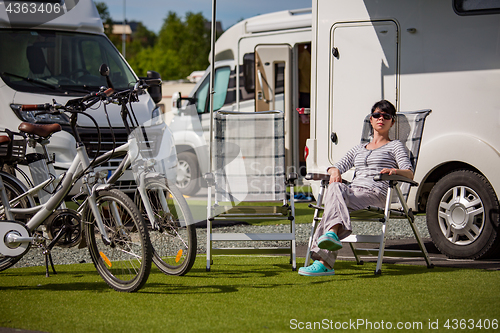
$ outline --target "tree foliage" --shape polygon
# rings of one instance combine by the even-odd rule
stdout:
[[[149,70],[154,70],[160,73],[164,80],[173,80],[185,78],[194,70],[204,70],[208,65],[208,55],[210,51],[210,31],[207,27],[207,20],[203,17],[201,13],[194,13],[188,12],[183,21],[175,12],[169,12],[158,35],[156,42],[152,47],[144,47],[133,57],[127,59],[138,75],[144,75]]]
[[[200,13],[187,12],[183,21],[175,12],[169,11],[157,36],[154,32],[148,30],[142,23],[138,23],[130,42],[126,42],[126,59],[138,76],[146,76],[147,70],[159,71],[163,80],[171,80],[184,79],[192,72],[196,70],[203,70],[209,65],[208,58],[210,50],[210,24]],[[95,2],[98,11],[105,27],[105,33],[118,50],[122,51],[122,36],[112,34],[113,21],[109,13],[107,5],[103,2]]]

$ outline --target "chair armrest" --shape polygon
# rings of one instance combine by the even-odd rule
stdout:
[[[328,174],[312,173],[308,173],[307,175],[306,173],[305,179],[308,180],[318,181],[323,180],[328,180],[330,179],[330,175]]]
[[[305,177],[306,180],[319,181],[327,182],[330,180],[330,176],[329,174],[311,173],[307,173]],[[349,185],[350,183],[351,182],[344,180],[346,179],[342,179],[342,183]]]
[[[410,186],[416,186],[420,185],[416,182],[406,177],[399,175],[379,174],[374,177],[375,182],[376,181],[385,181],[385,180],[393,182],[404,182],[410,184]]]

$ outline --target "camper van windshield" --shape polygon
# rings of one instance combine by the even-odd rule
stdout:
[[[108,39],[101,35],[39,30],[2,30],[0,32],[0,74],[4,82],[12,88],[18,91],[51,94],[77,95],[95,90],[102,86],[106,86],[106,79],[100,75],[99,68],[102,63],[108,64],[110,71],[110,79],[116,89],[124,89],[138,80],[126,63]]]

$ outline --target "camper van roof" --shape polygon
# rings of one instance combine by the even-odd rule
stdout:
[[[215,61],[235,59],[236,50],[235,47],[240,39],[253,35],[270,33],[295,29],[310,29],[312,25],[312,8],[303,8],[305,9],[288,10],[259,15],[239,22],[228,29],[219,37],[216,43],[216,50]]]
[[[245,20],[247,33],[252,33],[281,30],[298,28],[311,27],[312,23],[312,12],[311,8],[307,8],[303,9],[282,11],[256,16]]]
[[[40,16],[35,16],[25,15],[25,20],[16,18],[14,22],[10,19],[6,10],[0,10],[0,28],[16,28],[31,27],[41,29],[67,30],[91,33],[103,33],[104,31],[103,25],[98,12],[92,0],[79,0],[76,5],[64,14],[57,17],[47,22],[42,22],[38,25],[34,26],[34,20],[43,18]],[[47,1],[46,4],[54,5],[53,1]],[[3,3],[3,7],[7,4]]]

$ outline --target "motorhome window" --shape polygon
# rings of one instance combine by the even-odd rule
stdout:
[[[214,92],[214,111],[218,110],[225,104],[227,91],[228,87],[229,79],[231,71],[229,67],[222,67],[216,69]],[[207,77],[200,86],[196,95],[196,105],[198,113],[202,113],[209,112],[208,108],[209,106],[208,94],[210,81],[210,76]]]
[[[40,30],[1,29],[0,34],[0,74],[4,82],[15,90],[25,92],[77,96],[98,89],[106,84],[105,78],[100,75],[99,68],[102,63],[108,64],[110,71],[110,77],[115,89],[125,89],[131,84],[136,82],[136,77],[115,48],[105,36],[89,34]]]
[[[284,82],[285,68],[285,64],[284,62],[274,63],[275,67],[275,72],[274,70],[275,76],[275,94],[285,93],[284,92]]]
[[[500,13],[500,0],[454,0],[454,9],[458,15],[464,15],[490,14],[496,13]]]
[[[235,70],[231,70],[228,83],[227,92],[225,100],[224,105],[230,105],[236,102],[236,72]]]
[[[250,77],[246,77],[244,73],[245,66],[239,66],[239,76],[240,84],[239,82],[240,101],[246,101],[248,100],[253,101],[255,97],[255,88],[254,83],[255,78],[254,76]],[[248,85],[246,84],[247,80],[251,80],[251,84]],[[254,66],[253,64],[252,67]]]
[[[255,58],[254,53],[248,53],[244,55],[243,60],[243,71],[244,87],[247,93],[249,94],[254,93],[255,89]]]

